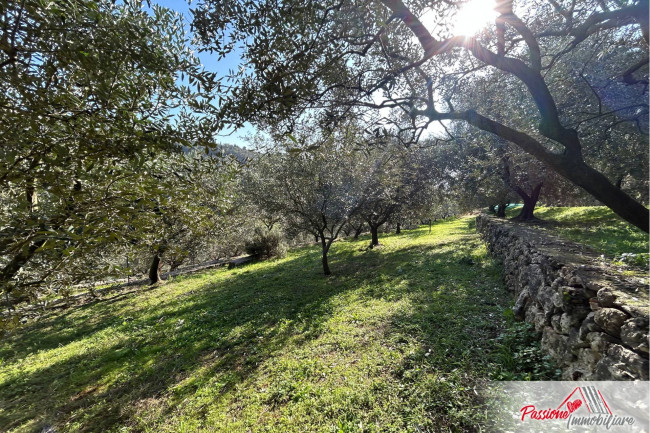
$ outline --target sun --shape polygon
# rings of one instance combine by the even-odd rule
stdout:
[[[461,7],[453,18],[452,33],[458,36],[471,36],[476,34],[486,27],[489,23],[494,22],[498,14],[494,9],[497,6],[495,0],[470,0]]]

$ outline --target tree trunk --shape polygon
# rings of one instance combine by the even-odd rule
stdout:
[[[362,232],[363,226],[363,224],[362,224],[356,228],[355,231],[354,235],[354,239],[358,239],[358,238]]]
[[[583,163],[574,172],[572,177],[568,176],[561,172],[561,174],[580,186],[622,218],[647,233],[649,232],[650,226],[650,211],[644,206],[619,189],[608,180],[603,174]]]
[[[521,197],[524,202],[524,205],[519,215],[513,219],[520,221],[530,221],[538,219],[534,215],[534,210],[538,200],[543,183],[538,183],[533,189],[530,195],[525,192],[522,188],[516,187],[516,191]]]
[[[170,270],[168,271],[172,272],[179,268],[185,261],[186,257],[181,255],[180,257],[173,257],[170,261]]]
[[[431,234],[432,226],[432,221],[433,220],[429,219],[429,234]]]
[[[161,280],[160,272],[162,265],[160,257],[158,253],[156,253],[152,261],[149,272],[149,276],[150,284],[153,285],[160,282]]]
[[[396,228],[396,234],[401,234],[401,225],[398,221]]]
[[[564,145],[566,149],[563,154],[557,154],[547,151],[542,144],[526,134],[517,131],[470,110],[455,118],[464,120],[476,127],[485,131],[493,133],[512,142],[576,185],[582,188],[622,218],[647,233],[650,231],[650,210],[611,183],[606,176],[590,166],[582,158],[580,141],[575,131],[563,129],[559,131],[551,130],[555,134],[542,134]],[[556,107],[550,107],[550,112],[556,111]]]
[[[377,246],[379,245],[378,236],[378,226],[374,225],[370,225],[371,235],[371,247]]]
[[[496,216],[498,217],[505,218],[506,214],[506,210],[507,204],[505,203],[500,203],[498,206]]]
[[[4,291],[8,293],[12,291],[13,287],[9,283],[11,280],[35,254],[37,250],[45,244],[46,240],[41,239],[34,242],[30,242],[27,247],[23,247],[0,271],[0,287],[4,287]]]
[[[328,260],[327,255],[329,248],[330,244],[327,243],[324,236],[321,236],[322,256],[322,264],[324,275],[328,276],[332,274],[331,273],[328,263]]]
[[[495,214],[496,212],[496,206],[492,204],[490,204],[488,209],[490,213]]]
[[[315,235],[315,242],[318,243],[319,241],[319,236],[317,235]]]

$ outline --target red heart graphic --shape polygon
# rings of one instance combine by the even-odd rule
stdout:
[[[576,410],[582,405],[582,401],[579,399],[577,399],[572,402],[568,402],[567,404],[567,408],[569,412],[569,413],[573,413]]]

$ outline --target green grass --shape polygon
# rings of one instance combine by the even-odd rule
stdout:
[[[292,250],[286,258],[179,278],[163,286],[110,295],[102,301],[47,315],[0,340],[0,431],[33,432],[52,425],[59,432],[413,432],[474,431],[482,419],[482,406],[474,390],[490,378],[546,378],[553,368],[524,371],[515,358],[527,351],[537,357],[537,342],[528,341],[529,332],[509,322],[507,306],[512,302],[501,281],[501,267],[487,256],[485,248],[475,232],[473,218],[436,222],[430,235],[426,227],[382,238],[383,247],[367,250],[368,239],[335,242],[330,253],[333,276],[326,279],[321,273],[318,246]]]
[[[585,244],[599,252],[614,257],[619,256],[624,253],[643,254],[648,254],[648,235],[640,230],[624,221],[605,206],[593,207],[540,207],[535,210],[535,215],[539,218],[552,224],[543,227],[555,232],[561,236],[573,241]],[[510,209],[506,212],[508,217],[516,216],[521,209]]]

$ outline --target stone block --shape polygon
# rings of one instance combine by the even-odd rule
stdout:
[[[587,335],[587,342],[589,342],[591,349],[596,352],[605,353],[609,347],[611,345],[612,341],[609,335],[603,332],[592,332]]]
[[[530,298],[528,289],[524,289],[519,295],[515,304],[513,308],[514,318],[519,321],[524,320],[526,315],[526,309],[529,303]]]
[[[552,327],[546,326],[543,331],[541,343],[542,349],[548,353],[560,366],[564,366],[573,357],[568,348],[567,342],[569,337],[557,333]]]
[[[586,341],[588,334],[592,332],[602,332],[602,328],[596,324],[595,319],[594,321],[595,312],[590,312],[581,324],[578,338],[582,341]]]
[[[560,334],[562,333],[561,330],[561,323],[560,325],[561,319],[561,314],[557,314],[552,316],[550,320],[551,326],[554,330],[556,332]]]
[[[633,349],[641,352],[647,355],[649,351],[648,348],[648,337],[649,321],[647,317],[636,317],[628,320],[620,327],[620,336],[623,343]]]
[[[594,321],[607,333],[616,337],[620,337],[621,327],[628,318],[629,316],[625,313],[617,309],[611,308],[603,308],[595,312]]]
[[[608,349],[605,356],[597,363],[594,375],[594,380],[648,380],[648,368],[649,370],[648,360],[629,350],[618,344],[613,344]]]
[[[601,288],[597,293],[597,300],[601,307],[608,308],[613,306],[616,299],[616,296],[612,293],[610,289],[606,288]]]
[[[573,329],[579,328],[581,323],[581,318],[578,316],[566,312],[561,315],[560,322],[560,329],[562,334],[569,335],[570,331]]]

